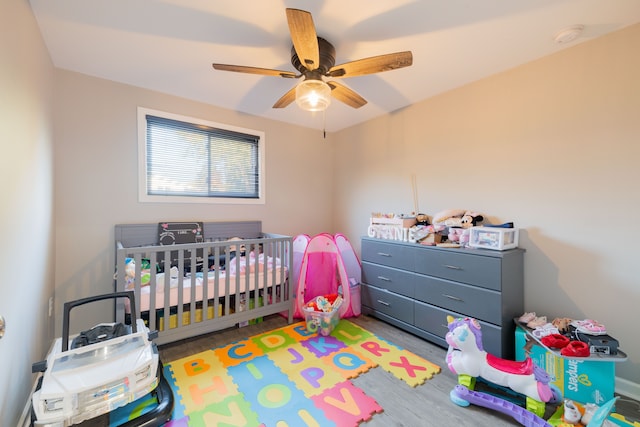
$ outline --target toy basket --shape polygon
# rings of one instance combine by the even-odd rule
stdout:
[[[304,307],[304,311],[307,330],[312,333],[318,333],[323,336],[329,336],[340,320],[339,311],[343,301],[341,301],[333,307],[332,311],[327,312],[317,311],[310,307]]]

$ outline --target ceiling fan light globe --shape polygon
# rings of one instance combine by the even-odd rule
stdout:
[[[330,105],[331,99],[331,89],[328,84],[321,80],[309,79],[301,82],[296,88],[296,104],[302,109],[308,111],[323,111]]]

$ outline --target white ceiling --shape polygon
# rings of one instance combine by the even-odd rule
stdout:
[[[328,0],[324,1],[284,0],[29,0],[55,67],[187,98],[253,115],[328,131],[336,131],[398,109],[471,82],[640,22],[640,0]],[[336,47],[336,64],[393,52],[412,50],[414,66],[378,74],[341,79],[340,83],[347,85],[368,100],[368,104],[358,110],[334,100],[325,114],[303,112],[294,103],[283,109],[271,109],[275,101],[296,84],[297,80],[213,70],[212,62],[296,71],[290,63],[291,42],[285,12],[287,6],[310,11],[318,34]],[[577,23],[585,26],[582,35],[572,42],[561,44],[554,42],[554,34]]]

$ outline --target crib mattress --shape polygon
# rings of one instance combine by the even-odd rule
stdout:
[[[155,309],[189,303],[193,300],[202,302],[205,297],[205,281],[206,283],[206,299],[213,299],[231,295],[236,295],[269,287],[282,284],[286,278],[286,268],[278,266],[265,272],[252,272],[233,275],[227,275],[224,271],[216,273],[212,272],[206,277],[190,276],[180,278],[172,277],[169,282],[169,292],[164,291],[167,287],[165,276],[157,279],[155,285],[153,283],[141,287],[138,298],[141,313],[150,310],[152,297],[156,297],[152,308]],[[131,311],[125,303],[126,312]],[[182,293],[182,301],[178,300]],[[168,304],[165,302],[168,297]]]

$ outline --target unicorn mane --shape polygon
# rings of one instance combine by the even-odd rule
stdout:
[[[456,328],[460,326],[467,325],[469,330],[472,332],[475,338],[477,348],[481,351],[484,351],[483,346],[482,338],[482,334],[480,329],[480,325],[477,320],[466,317],[464,318],[457,318],[450,322],[448,326],[450,332],[453,332]]]

